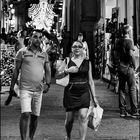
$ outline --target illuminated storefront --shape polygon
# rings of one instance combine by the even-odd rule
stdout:
[[[22,29],[26,26],[30,25],[39,29],[45,29],[49,31],[51,30],[53,24],[58,30],[58,25],[61,26],[60,20],[62,16],[61,14],[62,10],[62,0],[56,0],[52,2],[51,2],[48,0],[13,0],[15,1],[9,0],[3,0],[1,1],[0,2],[0,15],[1,23],[0,21],[1,28],[5,28],[6,33],[8,33],[12,30],[17,31]],[[57,20],[54,20],[54,17],[57,17]],[[56,23],[57,21],[58,23]]]

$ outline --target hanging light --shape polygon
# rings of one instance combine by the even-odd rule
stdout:
[[[13,4],[10,4],[9,7],[12,8],[13,8]]]
[[[14,14],[15,13],[15,9],[11,9],[11,13]]]

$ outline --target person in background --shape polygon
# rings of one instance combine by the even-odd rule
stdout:
[[[29,117],[30,119],[29,132],[29,136],[30,140],[33,140],[34,135],[37,127],[38,117],[39,115],[40,117],[40,112],[42,100],[42,92],[45,93],[49,90],[50,86],[51,78],[51,72],[47,53],[42,51],[41,47],[40,46],[42,42],[42,34],[41,30],[34,30],[30,38],[30,45],[22,48],[17,52],[15,60],[15,67],[10,87],[10,94],[14,94],[14,85],[16,84],[19,73],[21,70],[20,74],[21,73],[19,85],[20,93],[21,112],[20,123],[20,128],[21,140],[26,140],[26,136]],[[43,80],[45,81],[43,84]]]
[[[68,63],[68,68],[65,69],[64,72],[60,73],[56,73],[56,76],[61,76],[61,74],[68,74],[70,75],[69,84],[65,87],[64,92],[63,103],[66,113],[65,126],[67,137],[66,135],[65,140],[70,140],[71,138],[71,133],[74,121],[74,119],[76,112],[78,112],[79,128],[80,140],[85,140],[87,132],[87,126],[88,120],[87,115],[88,109],[90,105],[90,91],[92,91],[92,93],[95,98],[95,102],[97,103],[97,101],[95,95],[95,87],[92,75],[91,63],[88,58],[83,55],[84,51],[83,43],[79,41],[75,41],[72,45],[72,53],[73,53],[71,58],[68,59],[70,59]]]
[[[87,42],[86,42],[84,37],[83,34],[84,33],[79,33],[77,39],[78,40],[82,42],[83,44],[84,51],[84,55],[88,58],[89,58],[89,51]]]
[[[48,32],[47,31],[43,31],[43,35],[42,48],[45,52],[48,52],[51,47],[50,42],[50,36]]]
[[[136,87],[136,83],[135,74],[136,64],[135,59],[133,54],[134,50],[134,45],[133,41],[131,37],[132,37],[132,29],[129,25],[125,25],[123,31],[123,38],[119,39],[117,42],[115,50],[115,57],[116,62],[115,62],[118,66],[119,85],[119,103],[120,113],[120,117],[125,117],[129,114],[128,113],[133,117],[137,117],[139,115],[138,111]],[[130,111],[127,110],[126,105],[127,105],[125,92],[126,86],[126,82],[128,86],[128,90],[130,98]]]
[[[2,51],[2,50],[7,52],[7,45],[3,39],[0,39],[0,44],[1,48],[0,51]]]
[[[70,35],[70,31],[67,31],[67,27],[65,25],[61,33],[61,37],[62,37],[60,44],[60,48],[63,52],[63,58],[70,56],[71,52],[71,44],[72,46],[71,41],[72,40]]]
[[[15,45],[15,52],[16,52],[20,49],[25,47],[25,39],[27,35],[27,31],[26,30],[22,30],[18,32],[17,35],[17,41]]]
[[[3,26],[2,30],[2,34],[0,34],[0,39],[4,40],[7,45],[7,34],[5,32],[5,28]]]

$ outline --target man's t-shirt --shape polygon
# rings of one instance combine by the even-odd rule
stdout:
[[[129,51],[132,50],[136,50],[134,48],[134,44],[132,40],[133,39],[124,38],[122,39],[121,39],[117,42],[116,49],[116,50],[119,54],[119,61],[126,65],[130,65],[132,63],[130,58],[130,54]]]
[[[18,51],[16,56],[16,60],[21,61],[22,65],[21,66],[20,85],[20,89],[23,90],[36,91],[40,91],[42,89],[44,73],[44,63],[48,62],[48,57],[47,53],[38,51],[36,54],[32,52],[33,51],[28,48],[23,48]]]

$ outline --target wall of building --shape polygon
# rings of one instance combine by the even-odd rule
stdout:
[[[105,0],[105,18],[111,18],[112,16],[112,8],[116,7],[116,0]]]
[[[119,22],[121,23],[122,22],[123,23],[124,22],[124,18],[126,18],[126,0],[117,0],[116,2],[116,6],[119,7]]]
[[[127,10],[125,11],[127,11],[126,15],[127,19],[129,25],[133,26],[133,22],[134,10],[134,5],[133,0],[127,0],[126,4]]]
[[[134,4],[133,0],[116,0],[116,6],[119,7],[119,22],[124,22],[124,18],[127,18],[127,23],[132,26],[133,26],[133,22],[134,8]]]
[[[2,24],[1,20],[2,22],[2,1],[0,1],[0,33],[1,33],[1,29],[2,25],[1,24]]]
[[[26,11],[26,2],[25,1],[21,1],[21,2],[15,5],[15,30],[17,31],[21,29],[25,26],[25,14],[27,14]]]
[[[137,21],[136,19],[137,23],[136,21],[137,25],[137,39],[140,46],[140,1],[136,1],[136,17]]]
[[[119,7],[119,15],[118,20],[119,18],[119,23],[122,22],[124,22],[124,18],[128,18],[127,19],[128,24],[133,25],[132,17],[133,15],[133,1],[131,0],[106,0],[105,7],[106,5],[106,18],[111,18],[112,14],[112,8],[117,7]]]

